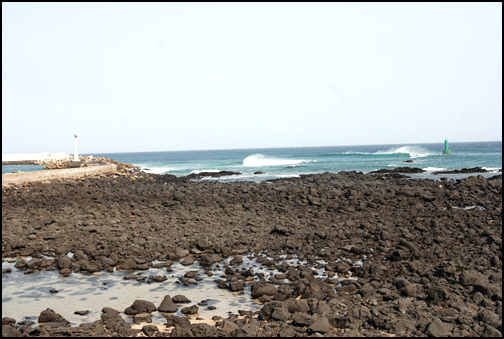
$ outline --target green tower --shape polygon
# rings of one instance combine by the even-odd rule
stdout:
[[[451,154],[451,152],[448,148],[448,142],[446,138],[445,139],[445,149],[443,150],[443,154]]]

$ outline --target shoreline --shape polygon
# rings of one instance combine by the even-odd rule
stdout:
[[[25,272],[54,269],[70,274],[128,267],[137,270],[151,266],[155,260],[183,261],[193,259],[208,273],[211,264],[220,263],[229,256],[238,258],[247,253],[265,253],[273,259],[264,260],[264,264],[276,267],[288,278],[288,283],[254,274],[255,283],[247,285],[245,271],[229,270],[221,277],[202,275],[203,279],[218,280],[224,289],[263,287],[272,293],[264,296],[262,309],[242,320],[232,315],[214,325],[187,324],[172,330],[172,334],[213,335],[327,335],[350,336],[383,333],[405,336],[473,336],[497,336],[501,334],[502,314],[497,311],[502,308],[502,179],[500,175],[487,179],[480,175],[446,182],[350,172],[316,174],[261,183],[239,181],[229,182],[190,181],[170,175],[135,173],[42,183],[38,182],[2,187],[2,257],[21,255],[35,258],[18,267]],[[109,333],[132,336],[136,334],[119,314],[113,317],[106,312],[93,324],[78,328],[43,326],[37,330],[25,326],[23,334],[30,336],[71,333],[87,336]],[[327,279],[316,278],[309,266],[316,264],[319,258],[325,261],[317,264],[327,272],[342,273],[350,271],[358,280],[345,279],[335,291]],[[296,255],[307,264],[289,265],[282,263],[279,254]],[[363,263],[362,267],[351,267],[340,261],[343,257]],[[71,258],[65,259],[67,252],[75,253]],[[56,259],[43,259],[42,253]],[[112,318],[119,327],[111,326]]]

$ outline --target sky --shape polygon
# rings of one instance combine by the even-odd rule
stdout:
[[[437,142],[502,141],[502,3],[101,3],[2,3],[2,153],[74,152],[73,134],[78,134],[78,153],[132,152],[247,148],[432,143]]]

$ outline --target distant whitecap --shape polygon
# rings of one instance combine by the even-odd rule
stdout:
[[[257,153],[259,154],[254,154],[247,157],[243,160],[243,166],[248,167],[253,167],[274,166],[290,166],[305,163],[311,162],[312,161],[304,160],[284,159],[280,158],[270,157]]]

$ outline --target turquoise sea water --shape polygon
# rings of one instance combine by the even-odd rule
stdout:
[[[2,165],[2,174],[5,173],[13,173],[24,172],[39,171],[43,170],[43,166],[41,165],[12,165],[6,166]]]
[[[203,171],[226,171],[242,172],[239,176],[222,177],[218,179],[203,179],[224,181],[243,180],[261,181],[276,178],[295,177],[300,175],[326,172],[335,173],[342,171],[355,171],[367,173],[372,171],[386,168],[391,169],[398,167],[415,167],[425,169],[425,173],[415,175],[411,177],[429,178],[450,177],[457,178],[462,175],[433,175],[432,172],[477,167],[484,167],[495,175],[502,167],[502,142],[482,142],[450,143],[449,148],[452,153],[443,156],[444,142],[428,144],[365,145],[355,146],[301,147],[289,148],[236,149],[222,150],[114,153],[93,153],[95,157],[106,157],[124,163],[128,163],[139,166],[146,172],[161,174],[165,173],[182,176]],[[404,163],[410,159],[414,163]]]

